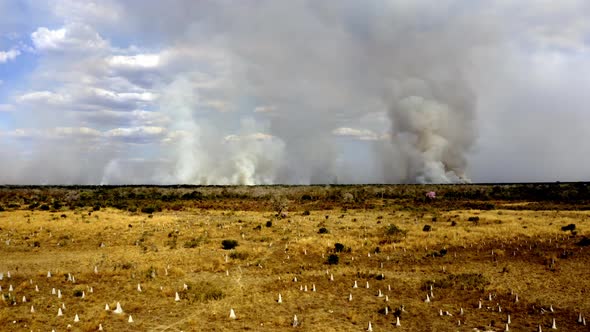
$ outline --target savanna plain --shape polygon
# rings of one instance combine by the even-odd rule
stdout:
[[[584,183],[558,183],[550,184],[456,185],[282,186],[231,187],[201,186],[42,187],[0,186],[0,331],[165,331],[368,331],[537,331],[541,330],[590,331],[590,306],[590,186]]]

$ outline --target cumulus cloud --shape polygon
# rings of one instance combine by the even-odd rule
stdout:
[[[15,49],[12,49],[8,51],[0,51],[0,64],[5,63],[12,60],[17,59],[15,58],[21,54],[19,50]]]
[[[108,42],[101,37],[94,29],[87,25],[78,23],[71,23],[59,29],[52,30],[45,27],[40,27],[31,34],[31,39],[35,48],[40,51],[61,51],[65,52],[72,51],[76,51],[91,52],[108,47]]]

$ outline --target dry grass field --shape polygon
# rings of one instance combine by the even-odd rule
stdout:
[[[104,331],[266,331],[289,330],[314,331],[366,331],[370,321],[373,331],[504,331],[509,314],[511,319],[510,331],[550,330],[554,318],[560,331],[589,331],[590,327],[577,323],[578,315],[590,314],[590,247],[584,245],[589,232],[590,211],[521,210],[503,209],[477,210],[459,209],[397,210],[382,200],[374,200],[371,209],[356,208],[302,211],[292,207],[282,219],[271,209],[252,210],[203,208],[167,209],[151,214],[108,208],[95,210],[84,208],[45,211],[14,208],[0,213],[0,270],[1,274],[0,330],[8,331],[97,331],[100,324]],[[235,249],[223,249],[223,240],[237,240]],[[575,223],[576,231],[563,231],[561,227]],[[113,312],[118,301],[122,305],[123,314]],[[229,319],[231,308],[237,319]],[[295,314],[298,320],[297,326],[292,326]],[[395,327],[397,316],[401,326]]]

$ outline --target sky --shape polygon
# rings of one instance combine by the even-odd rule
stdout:
[[[0,0],[0,184],[250,184],[526,182],[541,181],[590,181],[590,11],[590,2],[583,0],[480,0],[379,0],[371,1],[349,0],[173,0],[167,1],[113,0],[91,1],[61,0]]]

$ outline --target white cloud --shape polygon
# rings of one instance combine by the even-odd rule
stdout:
[[[346,127],[340,127],[332,131],[332,134],[336,136],[348,137],[352,137],[357,139],[366,141],[373,140],[379,140],[381,137],[374,132],[370,130],[366,129],[358,129]]]
[[[31,128],[19,128],[11,131],[3,132],[3,135],[14,138],[29,138],[52,139],[81,138],[91,139],[94,138],[99,138],[103,135],[100,131],[86,127],[56,127],[54,128],[41,129]]]
[[[21,95],[16,98],[17,102],[22,103],[44,103],[54,105],[64,104],[70,100],[70,97],[62,94],[56,93],[49,91],[36,91]]]
[[[8,51],[0,51],[0,63],[5,63],[14,59],[21,54],[19,50],[15,49],[12,49]],[[1,84],[1,80],[0,82]]]
[[[272,140],[274,137],[271,135],[263,133],[257,132],[259,133],[254,133],[246,135],[228,135],[223,138],[227,142],[231,142],[246,141],[250,140],[251,141],[261,141]]]
[[[51,30],[45,27],[40,27],[31,34],[31,39],[36,49],[42,51],[95,51],[99,49],[106,49],[110,44],[100,36],[94,29],[87,25],[83,24],[73,23],[65,26],[59,29]]]
[[[94,96],[115,102],[125,103],[128,102],[151,102],[157,99],[157,95],[149,92],[139,92],[141,93],[133,92],[118,92],[110,91],[105,89],[97,88],[92,88],[88,90]]]
[[[10,112],[15,111],[15,109],[14,105],[10,104],[0,104],[0,112]]]
[[[153,126],[137,126],[139,127],[118,128],[112,129],[102,133],[105,138],[120,140],[130,143],[149,143],[161,140],[165,136],[167,131],[166,128]]]
[[[112,67],[116,69],[124,69],[128,70],[141,69],[148,69],[157,68],[161,63],[161,58],[159,54],[136,54],[138,55],[125,56],[121,55],[113,56],[107,59],[107,63]]]

